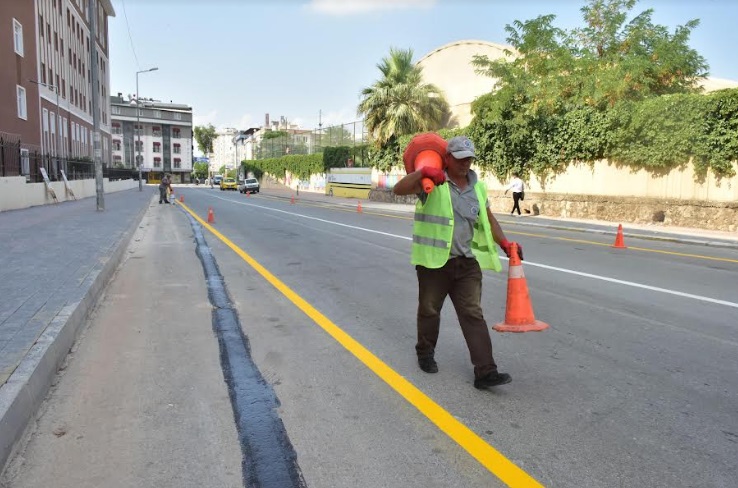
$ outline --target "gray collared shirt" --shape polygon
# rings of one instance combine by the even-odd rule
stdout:
[[[464,257],[475,258],[471,248],[471,242],[474,230],[474,225],[477,221],[481,211],[486,211],[486,209],[480,209],[479,204],[474,187],[478,180],[476,173],[469,169],[467,186],[462,190],[452,181],[447,177],[447,183],[450,191],[454,217],[454,226],[452,243],[450,253],[450,257]],[[428,196],[424,192],[417,196],[424,204]],[[489,208],[489,200],[484,204]]]

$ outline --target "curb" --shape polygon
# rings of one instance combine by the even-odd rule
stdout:
[[[643,234],[628,232],[623,232],[625,237],[666,242],[680,243],[732,249],[738,249],[738,242],[707,240],[689,238],[677,235],[671,236],[664,236]],[[617,234],[616,230],[610,230],[587,227],[582,228],[578,227],[572,227],[556,224],[549,224],[503,221],[498,222],[503,223],[527,226],[548,228],[558,230],[600,234],[605,235],[611,235],[615,236]]]
[[[106,261],[92,270],[88,278],[89,286],[80,300],[66,305],[52,320],[25,356],[0,390],[0,473],[6,468],[26,430],[46,397],[56,374],[76,340],[90,313],[95,307],[98,299],[122,261],[129,243],[150,205],[150,201],[139,212],[123,235]]]

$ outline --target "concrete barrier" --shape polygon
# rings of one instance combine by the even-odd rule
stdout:
[[[13,177],[0,177],[0,211],[19,209],[48,204],[55,203],[53,199],[46,190],[45,183],[26,183],[25,176],[15,176]],[[76,199],[86,198],[96,195],[96,186],[94,178],[83,180],[74,180],[68,181]],[[103,182],[104,193],[111,193],[134,188],[138,186],[138,181],[130,179],[110,181],[106,177]],[[73,199],[71,195],[68,195],[63,181],[51,182],[51,187],[54,191],[59,202]]]

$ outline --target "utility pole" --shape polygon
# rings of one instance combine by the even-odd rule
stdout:
[[[95,172],[97,204],[97,211],[104,211],[105,207],[104,202],[102,159],[100,127],[100,104],[98,88],[99,81],[98,68],[97,33],[96,25],[97,19],[97,0],[92,0],[88,2],[88,12],[90,32],[90,42],[91,46],[90,53],[91,82],[92,104],[93,126],[93,159],[95,167]]]

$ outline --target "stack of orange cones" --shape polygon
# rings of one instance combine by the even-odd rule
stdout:
[[[212,224],[213,222],[214,224],[214,213],[212,207],[209,207],[208,212],[207,222]]]
[[[519,257],[518,252],[518,247],[516,243],[511,243],[511,250],[509,262],[508,283],[505,322],[497,324],[492,328],[499,332],[517,332],[542,331],[550,326],[545,323],[535,319],[525,277],[523,271],[522,262]]]
[[[624,249],[628,247],[624,245],[624,240],[622,224],[619,224],[615,242],[612,247],[616,248],[620,248]]]

